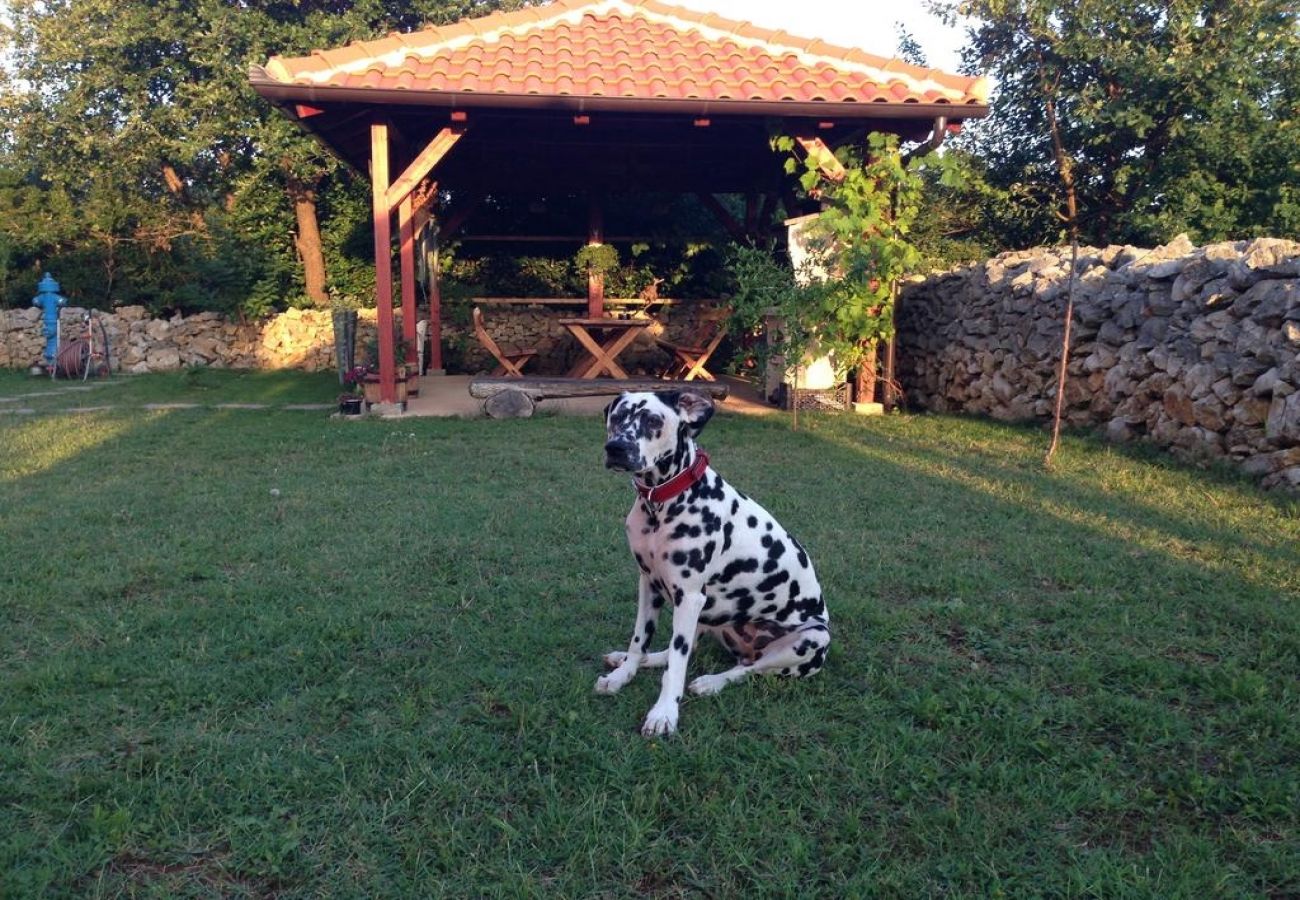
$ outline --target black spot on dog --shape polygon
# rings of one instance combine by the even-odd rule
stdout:
[[[645,643],[648,646],[656,630],[656,623],[652,620],[647,620],[644,625]]]
[[[757,589],[764,592],[773,590],[778,586],[789,580],[790,576],[789,571],[781,570],[769,576],[757,585]]]
[[[689,652],[689,642],[680,634],[675,634],[673,642],[673,647],[683,655],[687,655]]]
[[[761,545],[766,548],[770,548],[773,542],[773,538],[769,534],[764,534],[760,540]]]
[[[724,553],[731,547],[734,524],[731,522],[727,522],[723,528],[724,544],[723,542],[722,552]]]
[[[685,538],[699,538],[701,535],[701,530],[699,526],[692,525],[686,522],[680,522],[673,530],[669,536],[673,540],[679,540]]]
[[[730,515],[734,517],[738,511],[739,505],[739,500],[734,498],[731,506]]]
[[[724,584],[729,582],[742,573],[751,573],[757,571],[759,564],[758,560],[753,558],[736,559],[729,563],[712,579]]]
[[[802,568],[808,568],[809,563],[807,553],[799,541],[792,536],[788,536],[796,550],[798,562]]]
[[[764,544],[768,547],[768,556],[771,561],[779,560],[781,556],[785,553],[786,547],[782,541],[778,540],[774,540]]]
[[[748,527],[752,529],[757,527],[758,521],[756,517],[750,514],[747,519],[747,523]]]

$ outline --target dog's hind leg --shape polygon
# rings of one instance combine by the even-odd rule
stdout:
[[[755,659],[722,672],[698,677],[690,683],[689,690],[696,695],[708,695],[717,693],[727,686],[754,674],[775,674],[802,677],[814,674],[821,669],[831,639],[827,623],[814,621],[805,624],[798,629],[773,641],[756,653]]]

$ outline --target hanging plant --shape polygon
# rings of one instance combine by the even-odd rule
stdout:
[[[617,249],[611,245],[605,244],[588,244],[580,248],[575,256],[574,262],[579,270],[590,275],[604,275],[618,268],[620,261]]]

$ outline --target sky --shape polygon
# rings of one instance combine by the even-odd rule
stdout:
[[[671,0],[674,4],[752,23],[762,27],[785,30],[794,35],[823,39],[838,46],[855,47],[883,56],[896,56],[898,48],[898,33],[895,23],[902,22],[923,50],[931,66],[953,73],[958,71],[960,49],[965,42],[965,28],[945,26],[940,19],[926,10],[926,0],[743,0]]]

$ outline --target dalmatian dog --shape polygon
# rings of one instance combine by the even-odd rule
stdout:
[[[604,661],[612,670],[596,681],[597,693],[615,694],[643,668],[665,668],[661,690],[641,729],[645,736],[672,734],[677,728],[688,661],[700,634],[711,633],[733,657],[733,667],[693,679],[689,690],[698,695],[710,695],[752,674],[813,675],[822,667],[830,639],[828,615],[809,555],[759,504],[731,486],[712,467],[695,440],[714,412],[713,402],[705,395],[688,392],[624,393],[606,408],[606,467],[631,473],[636,495],[626,521],[627,537],[640,572],[636,620],[628,649],[607,654]],[[666,649],[649,652],[661,608],[672,603],[672,634]]]

